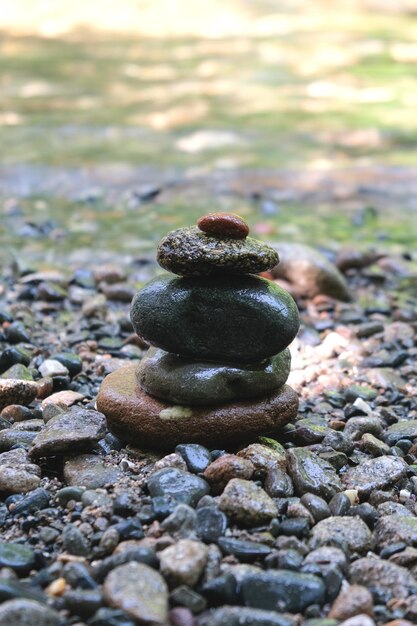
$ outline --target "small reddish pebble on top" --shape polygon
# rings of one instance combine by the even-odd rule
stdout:
[[[249,233],[249,228],[246,222],[239,216],[235,214],[222,212],[210,213],[201,217],[197,222],[199,229],[207,234],[223,238],[244,239]]]

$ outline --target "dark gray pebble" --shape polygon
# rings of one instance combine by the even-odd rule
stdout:
[[[22,348],[13,346],[14,347],[9,347],[4,350],[3,351],[0,356],[0,373],[2,373],[12,366],[16,364],[21,364],[25,366],[29,365],[31,358],[28,352]]]
[[[141,563],[157,569],[158,563],[154,550],[144,546],[139,547],[134,547],[127,549],[120,553],[111,556],[104,559],[93,568],[92,573],[94,579],[101,583],[110,571],[120,565],[130,562],[136,562]]]
[[[228,521],[226,515],[216,507],[213,506],[197,508],[197,532],[202,541],[209,543],[216,542],[220,537],[224,535],[228,525]]]
[[[11,512],[14,516],[30,514],[48,507],[50,500],[50,495],[44,488],[40,488],[34,490],[19,500],[14,506]]]
[[[19,574],[23,574],[28,573],[31,569],[35,567],[35,556],[33,550],[26,546],[14,543],[0,543],[0,567],[9,567]]]
[[[88,556],[90,547],[88,540],[78,528],[72,524],[69,524],[65,526],[62,536],[63,542],[63,546],[64,550],[70,554],[78,556]]]
[[[75,353],[69,352],[61,352],[53,354],[50,358],[59,362],[67,368],[71,377],[74,377],[82,371],[82,360],[80,356]]]
[[[209,450],[203,446],[196,444],[180,444],[175,448],[175,452],[181,455],[185,461],[190,472],[198,474],[203,472],[211,462],[211,456]]]
[[[271,610],[279,609],[295,613],[301,611],[313,604],[323,604],[325,599],[325,584],[319,577],[309,574],[305,574],[287,570],[270,570],[256,575],[249,575],[243,579],[241,587],[241,598],[246,606]]]
[[[198,626],[293,626],[293,620],[277,612],[245,607],[224,606],[220,608],[209,611],[203,614],[199,617],[197,622]]]
[[[128,615],[124,611],[117,609],[112,609],[105,607],[99,609],[93,617],[89,621],[89,626],[136,626],[136,622],[130,619]]]
[[[196,614],[201,612],[206,609],[207,603],[205,598],[190,587],[186,585],[180,585],[173,590],[170,595],[170,601],[174,606],[178,605],[186,607],[193,613]]]
[[[312,493],[305,493],[301,498],[301,502],[308,510],[312,515],[315,521],[318,522],[326,518],[331,516],[331,511],[326,501],[322,498]]]
[[[208,483],[203,479],[187,472],[173,468],[165,468],[156,472],[149,477],[147,481],[147,485],[149,492],[152,497],[168,495],[179,502],[182,502],[191,506],[195,506],[200,498],[209,493],[210,489]]]
[[[230,572],[225,572],[225,573],[207,582],[203,587],[202,592],[209,602],[211,606],[219,606],[223,604],[235,604],[238,599],[238,587],[236,579]]]
[[[88,618],[95,614],[98,609],[102,606],[103,602],[102,593],[97,589],[79,589],[75,590],[69,590],[65,592],[62,598],[64,602],[65,608],[73,614],[77,615],[82,618]]]
[[[248,563],[263,559],[271,552],[271,548],[265,544],[225,537],[220,537],[217,543],[224,554],[232,554],[243,562],[248,562]]]

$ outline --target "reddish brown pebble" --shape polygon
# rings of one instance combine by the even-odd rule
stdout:
[[[169,620],[170,626],[195,626],[195,620],[193,615],[190,610],[184,607],[174,607],[169,613]]]
[[[225,454],[217,459],[207,467],[204,473],[204,477],[210,484],[212,489],[212,493],[216,495],[222,492],[228,482],[233,478],[240,478],[249,480],[252,476],[254,471],[254,467],[251,461],[232,454]]]
[[[219,212],[217,213],[210,213],[200,218],[197,222],[199,229],[207,234],[223,238],[244,239],[249,233],[249,228],[245,221],[238,215],[230,213]]]

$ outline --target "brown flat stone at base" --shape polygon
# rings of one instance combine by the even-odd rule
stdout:
[[[102,384],[97,399],[97,409],[106,415],[109,429],[124,441],[138,446],[164,450],[170,450],[180,443],[197,443],[209,446],[225,446],[249,439],[264,433],[271,434],[296,417],[298,408],[298,396],[289,386],[285,385],[277,392],[262,399],[250,401],[203,407],[180,406],[161,401],[145,393],[136,383],[136,364],[131,364],[108,375]]]

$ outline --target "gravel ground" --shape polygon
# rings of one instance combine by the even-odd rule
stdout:
[[[181,626],[337,626],[407,625],[417,622],[417,421],[416,376],[417,283],[409,253],[398,256],[343,250],[336,259],[356,300],[342,304],[325,295],[297,299],[303,325],[292,346],[293,362],[289,382],[301,397],[298,419],[273,438],[264,438],[224,451],[184,443],[165,457],[132,447],[106,431],[105,417],[95,410],[95,398],[103,377],[128,361],[142,359],[146,346],[133,334],[128,315],[130,301],[137,287],[154,273],[156,267],[138,258],[127,274],[115,265],[65,272],[6,269],[0,284],[0,411],[0,525],[0,625],[133,626],[137,624]]]

